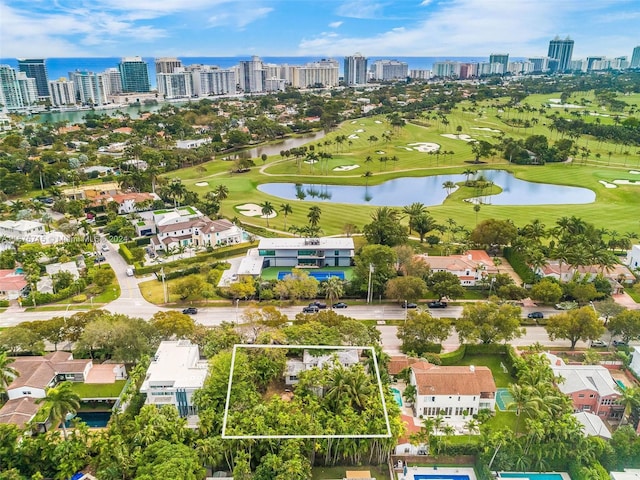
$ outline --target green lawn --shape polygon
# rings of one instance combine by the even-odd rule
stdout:
[[[496,431],[504,427],[508,428],[513,431],[516,429],[517,417],[514,412],[504,412],[496,411],[495,416],[486,423],[490,426],[492,431]],[[524,420],[522,417],[518,425],[519,433],[522,433],[524,426]]]
[[[506,364],[506,359],[500,355],[494,355],[485,354],[481,355],[466,355],[458,365],[466,365],[485,366],[490,368],[491,370],[497,387],[507,387],[516,381],[509,373],[505,373],[501,367],[501,363]]]
[[[314,467],[312,470],[312,480],[342,480],[345,476],[345,472],[348,470],[367,470],[371,472],[371,476],[379,480],[391,480],[389,476],[389,469],[385,464],[379,467],[375,466],[353,467]]]
[[[206,283],[206,274],[193,274],[186,277],[182,277],[166,281],[169,300],[168,304],[180,305],[200,305],[205,306],[207,302],[203,297],[196,297],[185,301],[181,301],[179,295],[174,293],[175,287],[181,281],[194,275],[199,277]],[[146,300],[157,305],[165,305],[163,286],[162,282],[155,279],[139,283],[140,291]],[[216,292],[216,288],[210,288],[211,294],[210,300],[218,300],[222,299]]]
[[[72,382],[73,391],[78,394],[82,398],[117,398],[120,394],[127,380],[117,380],[113,383],[107,384],[89,384],[76,382]]]

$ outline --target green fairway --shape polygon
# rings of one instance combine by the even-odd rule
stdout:
[[[282,199],[258,191],[257,186],[263,183],[282,182],[336,185],[377,185],[394,178],[411,176],[416,177],[440,174],[462,174],[465,170],[506,169],[518,178],[526,181],[588,188],[596,192],[596,201],[590,204],[570,205],[571,214],[585,219],[599,227],[625,232],[630,231],[640,232],[640,225],[629,221],[631,213],[640,208],[640,174],[631,173],[640,169],[640,151],[634,147],[599,141],[586,135],[575,140],[579,152],[572,162],[532,166],[510,164],[497,154],[483,160],[483,164],[473,164],[474,157],[469,143],[455,136],[460,135],[497,144],[502,135],[519,140],[534,134],[547,135],[550,145],[563,137],[558,132],[550,130],[551,120],[546,117],[553,114],[570,118],[576,114],[561,108],[549,108],[550,99],[561,98],[559,93],[530,95],[524,100],[521,108],[502,111],[495,100],[476,103],[462,102],[446,116],[447,124],[424,113],[403,127],[392,127],[383,115],[346,121],[323,138],[309,143],[316,153],[329,153],[333,158],[306,164],[303,158],[272,156],[264,163],[258,160],[249,173],[229,174],[230,162],[216,160],[203,165],[172,172],[169,176],[181,178],[188,187],[202,195],[223,183],[229,190],[229,196],[221,203],[221,214],[253,225],[267,227],[267,220],[258,216],[248,217],[239,211],[238,207],[248,203],[259,204],[269,201],[278,215],[269,219],[269,228],[285,232],[292,226],[306,226],[309,207],[316,205],[321,209],[320,225],[323,236],[342,233],[346,223],[361,229],[367,223],[375,207],[370,206]],[[450,217],[460,224],[472,229],[478,222],[488,218],[513,219],[519,227],[537,218],[549,227],[560,217],[567,215],[567,205],[503,206],[483,204],[478,213],[464,198],[475,196],[471,189],[462,188],[448,196],[442,205],[429,206],[429,211],[440,224]],[[587,121],[614,123],[614,114],[597,113],[592,93],[582,92],[577,96],[569,99],[567,103],[584,103],[585,107],[577,109],[590,114],[581,116]],[[421,142],[440,145],[438,153],[415,150]],[[285,218],[279,211],[282,204],[289,204],[293,211]],[[606,188],[602,182],[612,185],[615,180],[626,180],[632,184]],[[512,124],[515,118],[528,122],[526,128]],[[625,97],[625,101],[631,104],[639,99]],[[204,181],[207,186],[195,186]],[[494,195],[501,190],[495,187]]]

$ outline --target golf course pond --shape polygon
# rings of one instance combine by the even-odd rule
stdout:
[[[421,177],[405,177],[393,179],[376,186],[351,186],[316,184],[268,183],[259,185],[258,190],[264,193],[289,200],[325,201],[335,203],[380,206],[402,206],[417,202],[430,206],[441,205],[450,193],[442,185],[449,181],[456,183],[463,182],[467,179],[462,173]],[[478,194],[480,203],[505,206],[577,204],[586,204],[594,202],[596,197],[595,192],[586,188],[536,183],[518,179],[512,174],[503,170],[483,170],[479,173],[484,179],[501,188],[488,187]]]

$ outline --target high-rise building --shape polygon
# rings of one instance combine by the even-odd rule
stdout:
[[[532,73],[548,72],[549,68],[549,57],[532,57],[527,60],[532,64],[533,68]]]
[[[61,78],[61,79],[49,82],[49,89],[51,93],[51,98],[53,106],[61,106],[74,105],[76,102],[76,91],[74,82],[66,79],[67,78]]]
[[[359,85],[363,85],[367,83],[367,65],[368,59],[357,52],[354,56],[348,56],[344,58],[344,82],[346,86]]]
[[[122,91],[126,93],[133,92],[137,92],[141,93],[150,91],[150,87],[148,71],[148,65],[141,57],[137,56],[138,57],[124,57],[118,67],[120,72],[122,87]]]
[[[117,68],[107,68],[103,73],[99,74],[102,78],[103,88],[104,86],[105,95],[115,95],[119,94],[123,92],[122,83],[120,72]]]
[[[45,61],[44,59],[18,59],[18,71],[26,73],[27,77],[35,79],[36,83],[38,97],[44,100],[49,98],[48,82],[48,78]]]
[[[107,103],[103,82],[103,77],[92,72],[82,71],[75,71],[73,72],[69,72],[69,79],[73,81],[76,93],[76,98],[84,105],[99,105]]]
[[[570,68],[571,59],[574,45],[574,41],[568,37],[563,40],[556,36],[549,44],[548,54],[547,56],[552,59],[556,59],[558,63],[555,71],[562,72],[568,71]]]
[[[508,71],[509,55],[509,54],[498,53],[494,53],[490,55],[489,62],[491,64],[498,63],[503,65],[503,69],[502,70],[504,74]]]
[[[37,103],[39,97],[38,96],[36,80],[33,78],[28,78],[25,72],[17,72],[16,77],[24,106],[33,105]]]
[[[408,65],[407,63],[395,60],[378,60],[373,63],[371,69],[374,79],[383,81],[404,80],[408,77]]]
[[[165,73],[174,73],[176,69],[182,67],[182,63],[179,59],[172,57],[163,57],[155,59],[155,68],[156,74]]]
[[[291,73],[290,83],[293,87],[300,88],[304,88],[320,86],[327,87],[334,87],[339,85],[339,65],[338,61],[331,59],[323,59],[318,62],[307,63],[306,65],[292,67],[288,69]],[[286,72],[283,78],[287,78]]]
[[[23,98],[19,87],[19,83],[17,79],[16,71],[8,65],[0,65],[0,108],[3,111],[10,111],[20,109],[24,107]]]
[[[431,70],[423,69],[412,69],[414,70],[410,70],[409,74],[410,78],[415,79],[423,80],[427,80],[431,78],[432,74]]]
[[[236,92],[237,81],[237,77],[235,69],[220,69],[216,66],[192,65],[184,69],[191,74],[192,88],[192,94],[199,97],[202,96],[227,94]]]
[[[634,48],[632,55],[630,66],[630,68],[640,68],[640,46],[638,46]]]
[[[247,93],[254,93],[263,92],[264,90],[266,75],[262,60],[257,56],[253,56],[250,61],[241,61],[239,65],[239,82],[241,90]]]
[[[460,75],[460,62],[450,61],[446,61],[442,62],[437,62],[433,64],[433,74],[435,77],[446,78],[458,78]]]
[[[156,77],[157,80],[158,94],[167,99],[180,98],[189,98],[193,96],[192,81],[192,77],[190,72],[186,72],[182,67],[171,73],[159,73]]]

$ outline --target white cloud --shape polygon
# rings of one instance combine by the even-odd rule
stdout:
[[[432,3],[433,0],[424,0],[419,4],[422,6],[427,6]]]
[[[232,9],[227,9],[224,11],[210,17],[208,21],[210,26],[214,27],[223,26],[229,26],[239,28],[243,28],[257,20],[269,14],[273,9],[269,7],[262,7],[260,8],[247,9],[241,8],[236,10]]]
[[[349,0],[337,8],[336,14],[340,16],[361,19],[371,19],[379,17],[385,4],[372,2],[371,0]]]
[[[336,21],[328,24],[329,27],[332,28],[338,28],[344,23],[341,21]]]

